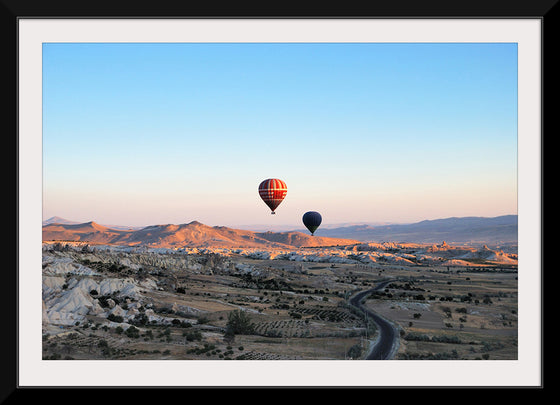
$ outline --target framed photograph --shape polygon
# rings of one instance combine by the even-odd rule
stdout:
[[[17,34],[17,269],[13,272],[16,294],[15,388],[270,387],[542,387],[542,226],[543,36],[553,2],[532,10],[455,13],[434,8],[421,16],[397,15],[387,5],[372,16],[194,16],[171,10],[122,15],[18,12],[8,16]],[[384,333],[378,316],[386,321],[393,334],[387,349],[374,356]]]

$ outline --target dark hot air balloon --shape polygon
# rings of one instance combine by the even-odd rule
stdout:
[[[309,211],[304,214],[302,219],[304,224],[311,233],[313,235],[316,230],[320,225],[322,221],[322,219],[321,215],[317,212],[313,211]]]
[[[277,179],[266,179],[260,183],[258,190],[260,196],[265,203],[272,210],[271,214],[275,214],[275,210],[283,200],[287,193],[287,188],[286,183],[281,180]]]

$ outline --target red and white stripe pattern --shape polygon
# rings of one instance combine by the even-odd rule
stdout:
[[[272,211],[274,215],[274,211],[283,200],[287,193],[287,188],[286,183],[281,180],[277,179],[268,179],[261,182],[259,186],[259,195]]]

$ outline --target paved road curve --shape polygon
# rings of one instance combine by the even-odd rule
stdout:
[[[368,318],[372,320],[378,328],[380,335],[378,340],[370,353],[366,358],[369,360],[387,360],[392,358],[393,354],[393,348],[398,338],[397,330],[387,321],[368,309],[360,303],[363,298],[374,291],[382,289],[392,281],[386,281],[379,284],[374,288],[360,292],[352,297],[349,302],[352,305],[358,308],[367,314]]]

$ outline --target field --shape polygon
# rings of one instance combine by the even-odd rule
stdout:
[[[404,271],[399,272],[403,281],[408,272],[408,281],[393,282],[384,292],[367,301],[367,306],[385,318],[394,321],[401,329],[401,339],[397,359],[517,359],[517,271],[500,271],[463,269],[452,271],[441,269],[431,269],[413,273]]]
[[[376,338],[376,326],[366,322],[361,312],[348,304],[348,298],[357,291],[371,289],[380,281],[391,280],[385,289],[371,295],[363,301],[368,308],[394,323],[401,333],[395,360],[442,359],[517,359],[517,268],[447,266],[305,262],[279,259],[272,260],[252,259],[241,255],[206,253],[165,253],[51,246],[43,249],[43,359],[99,359],[132,360],[136,359],[215,360],[328,360],[363,359]]]

